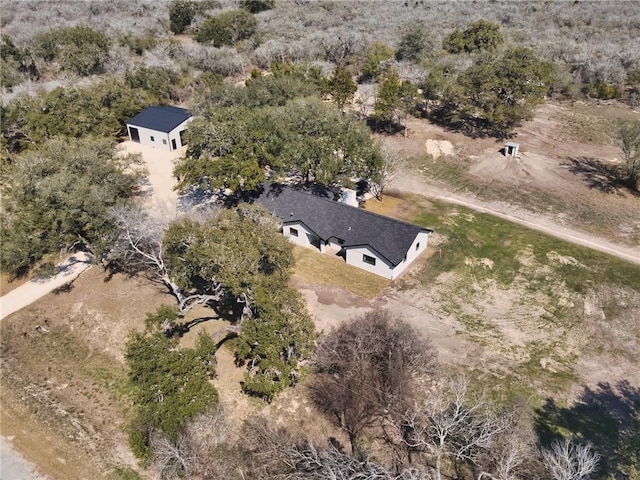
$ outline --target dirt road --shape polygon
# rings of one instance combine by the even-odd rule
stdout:
[[[633,263],[640,264],[640,246],[635,247],[629,247],[613,243],[604,239],[568,228],[559,225],[543,215],[531,213],[504,202],[492,201],[483,201],[468,195],[458,192],[451,192],[425,182],[414,173],[406,171],[400,171],[387,188],[400,192],[418,194],[435,199],[467,207],[480,212],[487,213],[570,242],[612,255]]]
[[[56,266],[57,274],[50,278],[42,279],[33,279],[8,293],[0,298],[0,319],[1,319],[23,308],[49,293],[73,281],[83,272],[91,266],[92,260],[89,254],[82,252],[78,252],[71,256],[64,262]]]

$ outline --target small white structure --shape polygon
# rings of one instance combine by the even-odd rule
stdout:
[[[505,145],[504,150],[504,154],[505,156],[509,156],[516,157],[518,153],[519,149],[519,144],[517,143],[511,142],[507,142]]]
[[[289,187],[272,185],[267,187],[257,201],[282,220],[282,230],[284,235],[295,244],[307,247],[315,247],[323,253],[337,254],[347,263],[391,280],[396,279],[426,248],[432,230],[373,213],[344,203],[331,200]]]
[[[153,106],[147,108],[132,118],[127,123],[127,128],[129,135],[131,141],[155,148],[171,151],[177,150],[186,144],[184,137],[184,133],[187,125],[193,118],[192,114],[187,110],[182,108],[171,106]]]
[[[353,207],[360,207],[357,199],[357,194],[356,190],[344,188],[342,189],[340,202]]]

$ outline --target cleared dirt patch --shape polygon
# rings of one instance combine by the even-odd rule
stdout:
[[[125,367],[123,363],[123,347],[130,329],[142,328],[145,315],[167,299],[163,293],[146,279],[130,279],[120,274],[110,278],[94,267],[76,280],[69,291],[49,295],[1,321],[2,360],[2,403],[0,408],[3,418],[16,418],[15,422],[3,422],[3,435],[15,435],[14,444],[28,459],[37,463],[43,473],[54,478],[122,478],[121,473],[138,469],[137,463],[128,450],[124,428],[129,409]]]
[[[501,210],[516,216],[521,212],[536,216],[540,221],[566,227],[632,246],[640,244],[640,198],[619,185],[613,174],[620,164],[620,150],[615,143],[615,122],[619,119],[640,118],[640,114],[624,105],[581,104],[567,105],[546,103],[537,110],[533,119],[518,127],[512,140],[520,144],[520,153],[517,158],[503,156],[500,152],[505,142],[489,138],[472,139],[455,132],[450,132],[421,119],[409,119],[409,139],[399,135],[384,138],[385,143],[392,146],[410,157],[411,171],[404,175],[398,175],[391,187],[406,192],[412,190],[417,173],[424,188],[413,191],[428,194],[431,189],[440,190],[439,197],[462,195],[467,202],[499,202]],[[427,150],[426,141],[439,145],[446,141],[454,145],[455,155],[437,157]]]

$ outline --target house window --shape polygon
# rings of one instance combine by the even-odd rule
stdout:
[[[162,141],[165,146],[167,144],[167,140],[165,139],[162,140]]]
[[[150,139],[153,143],[155,141],[154,136],[150,136]]]
[[[374,266],[376,265],[376,258],[373,257],[365,254],[363,254],[363,262]]]
[[[298,230],[294,228],[290,228],[289,231],[291,236],[298,237]]]
[[[420,246],[420,245],[419,241],[416,245],[416,251],[418,251]]]

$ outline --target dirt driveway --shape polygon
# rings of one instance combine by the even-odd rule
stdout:
[[[388,189],[400,192],[418,194],[467,207],[481,212],[490,214],[573,243],[600,251],[640,265],[640,246],[630,247],[614,243],[602,238],[559,225],[549,218],[543,215],[526,211],[506,202],[494,201],[484,201],[466,194],[445,189],[429,184],[417,177],[414,173],[403,171],[395,177]]]
[[[180,149],[172,152],[154,148],[130,141],[125,141],[119,146],[123,152],[141,155],[148,172],[148,182],[144,185],[142,190],[154,202],[162,204],[162,203],[177,204],[178,195],[174,188],[176,184],[176,180],[173,175],[174,161],[185,153],[186,147]]]

